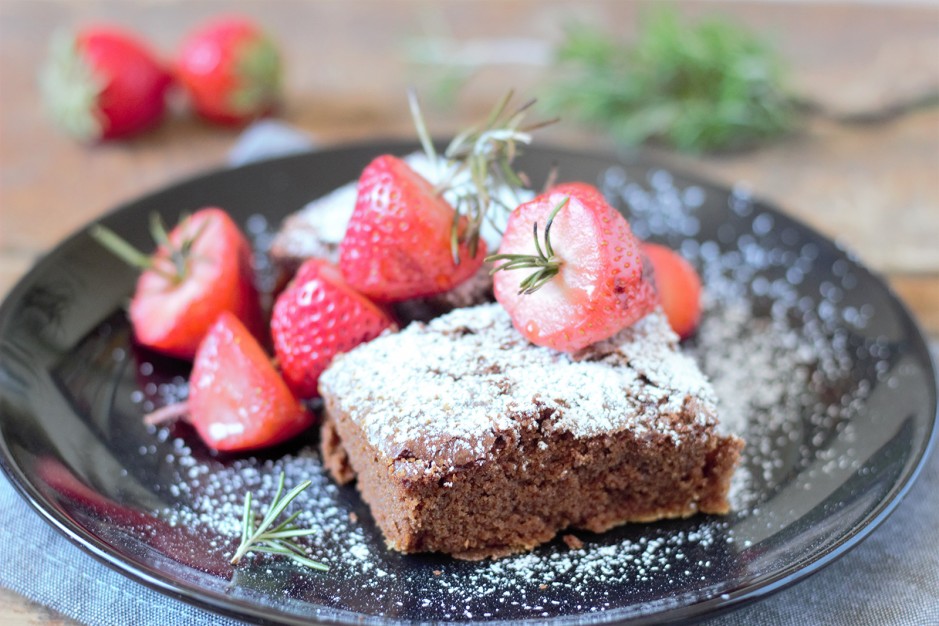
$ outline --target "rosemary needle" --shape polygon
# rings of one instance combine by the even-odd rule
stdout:
[[[255,528],[255,515],[251,506],[253,497],[250,492],[246,495],[242,520],[241,542],[230,562],[236,566],[246,554],[251,551],[283,555],[304,566],[327,572],[330,566],[308,558],[303,548],[296,544],[293,538],[314,534],[316,530],[299,528],[291,524],[299,514],[298,510],[277,525],[272,527],[273,523],[299,494],[311,485],[311,480],[304,481],[282,497],[285,480],[285,473],[281,472],[276,493],[266,514],[259,524]]]
[[[533,99],[516,108],[510,108],[513,92],[509,91],[492,110],[482,124],[459,133],[451,141],[442,155],[446,163],[445,175],[436,188],[437,193],[451,192],[456,213],[451,226],[450,239],[454,265],[460,263],[460,245],[465,243],[470,257],[476,257],[482,225],[487,218],[491,220],[494,207],[509,213],[518,203],[508,206],[491,190],[506,188],[517,197],[519,191],[527,186],[524,175],[513,169],[513,162],[523,146],[531,143],[533,131],[556,121],[552,120],[529,124],[523,124],[527,111],[535,104]],[[416,97],[411,91],[409,102],[416,130],[429,160],[437,166],[438,160]],[[468,184],[461,182],[463,176],[469,179]]]
[[[537,270],[521,281],[517,295],[534,293],[559,273],[562,262],[555,254],[551,242],[550,233],[553,222],[558,213],[568,204],[571,197],[567,196],[555,206],[549,216],[544,229],[544,246],[539,242],[537,222],[533,223],[534,242],[537,254],[499,254],[491,255],[485,258],[485,262],[507,261],[500,265],[494,266],[490,273],[492,275],[499,271],[505,271],[519,269],[533,269]]]

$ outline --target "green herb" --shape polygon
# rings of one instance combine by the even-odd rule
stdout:
[[[562,114],[570,113],[613,134],[618,140],[633,145],[655,140],[691,152],[739,148],[789,131],[795,122],[792,101],[783,90],[781,65],[776,55],[751,32],[724,20],[710,18],[690,27],[682,24],[674,11],[659,11],[642,20],[635,45],[624,45],[603,32],[582,25],[571,29],[558,53],[560,79],[545,98],[549,107]]]
[[[305,551],[292,540],[297,537],[311,535],[317,531],[310,529],[301,529],[291,524],[299,516],[299,511],[293,513],[277,526],[272,527],[273,523],[299,494],[311,485],[311,481],[306,480],[282,497],[285,480],[285,473],[281,472],[276,493],[268,511],[257,527],[255,527],[255,515],[251,506],[252,496],[250,492],[246,495],[242,523],[241,542],[230,562],[236,566],[249,551],[263,552],[283,555],[304,566],[323,571],[328,571],[328,565],[313,560],[307,557]]]
[[[454,263],[459,264],[459,245],[466,242],[470,256],[475,257],[482,225],[485,219],[492,219],[491,212],[495,207],[510,212],[518,203],[508,207],[495,195],[489,193],[490,189],[507,188],[514,192],[529,186],[524,176],[513,169],[513,162],[519,153],[521,144],[530,144],[532,131],[557,121],[549,120],[523,126],[525,115],[535,102],[531,100],[514,109],[510,108],[513,92],[509,91],[496,105],[483,123],[459,133],[450,142],[443,154],[447,164],[445,176],[436,186],[437,194],[449,191],[455,195],[454,206],[457,212],[451,229],[451,246]],[[409,102],[415,126],[425,152],[432,163],[437,163],[437,155],[424,121],[414,91],[409,91]],[[472,185],[457,185],[454,180],[468,172]],[[465,225],[461,224],[461,216],[466,218]]]
[[[539,241],[537,221],[533,224],[534,240],[536,251],[535,255],[515,254],[498,254],[487,256],[485,262],[508,261],[493,268],[490,273],[520,269],[532,269],[536,270],[520,282],[518,294],[532,294],[553,278],[560,270],[562,261],[555,256],[550,237],[550,230],[554,219],[559,212],[569,201],[570,197],[566,197],[557,204],[550,214],[544,229],[544,247]]]
[[[146,255],[113,231],[99,224],[92,225],[88,233],[100,244],[131,266],[144,271],[153,271],[177,286],[188,277],[193,247],[208,225],[208,220],[203,221],[195,232],[190,233],[186,231],[178,247],[173,245],[161,216],[155,212],[150,215],[149,225],[151,236],[157,244],[167,252],[167,259],[172,266],[172,271],[166,267],[166,263],[158,263],[161,257]],[[183,216],[180,221],[182,226],[188,221],[189,216]]]

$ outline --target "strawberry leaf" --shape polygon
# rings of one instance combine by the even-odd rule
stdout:
[[[282,75],[280,55],[275,45],[265,35],[256,39],[244,42],[238,52],[236,65],[238,80],[238,88],[232,92],[230,99],[230,107],[240,114],[249,114],[255,111],[261,111],[276,104],[281,90]]]
[[[84,57],[74,36],[60,31],[51,40],[49,56],[40,74],[39,80],[44,106],[55,124],[69,135],[83,141],[91,141],[101,138],[105,122],[98,104],[99,98],[106,85],[106,81],[96,73],[93,67]]]

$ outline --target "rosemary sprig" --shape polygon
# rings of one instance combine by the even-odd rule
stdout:
[[[297,537],[311,535],[317,531],[310,529],[301,529],[291,524],[301,512],[296,511],[276,526],[272,527],[273,523],[299,494],[311,485],[311,480],[304,481],[282,497],[285,480],[285,473],[281,472],[276,493],[266,514],[257,527],[255,527],[255,515],[251,505],[253,496],[249,491],[246,495],[242,520],[242,531],[240,544],[231,560],[231,565],[237,565],[246,554],[251,551],[283,555],[304,566],[327,572],[330,566],[308,558],[305,551],[292,540]]]
[[[158,263],[158,257],[148,255],[138,250],[131,244],[113,231],[99,224],[92,225],[89,233],[97,242],[130,265],[142,271],[154,271],[173,284],[178,285],[188,277],[193,246],[202,235],[209,223],[208,219],[203,221],[195,232],[186,234],[178,246],[173,245],[161,216],[155,212],[150,214],[149,225],[150,233],[155,242],[167,252],[172,271],[163,263]],[[180,223],[184,225],[190,216],[183,216]]]
[[[553,119],[523,126],[525,115],[536,101],[532,100],[515,109],[509,108],[514,93],[510,90],[492,110],[482,124],[463,131],[454,137],[443,153],[448,166],[436,189],[437,193],[450,192],[457,215],[453,222],[451,234],[451,247],[454,263],[459,264],[459,247],[465,243],[471,256],[476,255],[480,233],[484,220],[492,219],[491,212],[497,207],[508,212],[516,207],[506,205],[497,195],[489,193],[491,189],[506,188],[515,193],[529,185],[526,177],[513,168],[513,162],[520,152],[520,145],[531,143],[532,132],[557,120]],[[423,119],[416,95],[410,90],[409,102],[417,133],[429,159],[436,164],[437,155]],[[458,184],[459,178],[468,175],[471,184]],[[461,228],[461,216],[466,218],[465,227]]]
[[[534,241],[537,254],[530,255],[522,254],[498,254],[487,256],[485,262],[507,261],[491,269],[490,275],[500,271],[506,271],[520,269],[532,269],[536,270],[520,282],[518,294],[532,294],[557,275],[563,262],[556,256],[551,242],[550,233],[551,227],[555,218],[561,209],[569,203],[569,196],[558,203],[551,212],[544,229],[544,247],[539,241],[537,221],[533,223]]]
[[[100,244],[129,265],[141,270],[152,269],[152,261],[150,257],[137,249],[123,238],[110,229],[99,224],[95,224],[90,227],[89,234]],[[153,267],[166,278],[170,279],[171,275]]]
[[[779,57],[757,35],[726,19],[708,18],[693,24],[684,24],[674,10],[659,9],[641,18],[638,38],[631,46],[597,29],[583,26],[570,29],[559,51],[555,75],[561,76],[544,96],[548,108],[565,115],[570,114],[608,132],[626,144],[654,141],[692,152],[729,149],[748,146],[790,131],[796,122],[794,102],[784,88],[782,64]]]

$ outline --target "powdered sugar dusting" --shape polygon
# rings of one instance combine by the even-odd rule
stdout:
[[[167,505],[153,513],[161,521],[193,534],[195,551],[224,563],[235,547],[245,491],[252,491],[258,511],[272,498],[279,472],[286,472],[288,488],[310,478],[314,484],[296,500],[297,523],[318,533],[301,541],[311,556],[332,566],[327,574],[305,571],[275,556],[249,556],[234,575],[230,569],[214,575],[237,578],[231,588],[260,590],[261,601],[282,608],[287,600],[299,611],[346,610],[367,617],[425,621],[510,620],[564,617],[571,621],[612,610],[594,619],[625,619],[728,594],[750,581],[778,572],[781,544],[807,558],[815,554],[799,543],[800,533],[780,533],[812,508],[825,506],[826,491],[817,484],[839,484],[866,471],[857,422],[877,385],[894,385],[903,368],[893,366],[898,347],[891,337],[871,332],[873,308],[859,288],[859,269],[851,257],[825,250],[782,218],[761,210],[742,186],[728,198],[729,220],[719,221],[701,214],[714,199],[703,185],[679,185],[662,169],[642,174],[612,167],[598,178],[604,193],[627,213],[635,233],[667,243],[694,263],[705,279],[705,313],[697,339],[681,348],[695,359],[710,381],[720,425],[748,440],[730,495],[736,509],[731,515],[628,525],[600,535],[577,533],[585,547],[571,549],[559,540],[528,553],[490,562],[468,563],[437,556],[404,556],[389,551],[353,487],[336,487],[322,466],[314,441],[297,449],[235,459],[215,457],[202,448],[193,432],[184,426],[141,433],[139,453],[154,469],[137,480],[152,483]],[[424,349],[422,335],[454,333],[454,352],[429,356],[439,369],[426,389],[407,384],[396,389],[361,373],[358,386],[383,389],[389,400],[414,408],[414,393],[433,403],[462,403],[473,408],[464,427],[468,437],[488,416],[462,388],[480,382],[462,380],[466,371],[482,369],[467,353],[473,338],[459,329],[474,326],[506,343],[506,354],[515,356],[509,326],[495,307],[484,311],[456,313],[425,328],[403,331],[411,351]],[[147,363],[138,363],[126,395],[141,409],[177,396]],[[655,357],[623,353],[633,374],[642,371],[658,387],[698,384],[664,371]],[[572,386],[562,381],[543,382],[541,370],[531,383],[520,381],[517,396],[549,403],[558,400],[545,390]],[[565,360],[563,366],[603,369],[611,346],[601,346],[585,361]],[[661,318],[652,316],[630,331],[651,333],[664,346],[675,342],[660,332]],[[584,403],[636,407],[592,387]],[[544,369],[563,357],[540,354],[531,366]],[[584,419],[568,428],[609,428],[602,420]],[[824,550],[828,531],[813,537]],[[389,440],[401,442],[399,429],[390,429]],[[635,346],[651,341],[635,336]]]
[[[585,437],[628,429],[640,435],[653,430],[679,439],[692,434],[675,430],[670,418],[682,412],[687,400],[698,399],[696,418],[701,424],[713,424],[714,408],[710,387],[691,359],[677,351],[677,340],[660,310],[603,343],[574,356],[530,344],[512,325],[507,313],[498,303],[457,310],[424,325],[415,323],[397,334],[388,334],[336,359],[320,380],[321,392],[363,429],[367,439],[389,458],[432,442],[428,457],[440,463],[452,462],[456,455],[462,463],[487,458],[494,432],[519,430],[521,418],[534,419],[550,410],[550,429]]]
[[[252,457],[227,462],[199,458],[183,437],[168,440],[177,456],[166,464],[173,467],[174,488],[167,496],[178,503],[158,513],[170,527],[205,537],[200,547],[209,562],[227,562],[235,549],[245,492],[251,490],[258,515],[273,496],[279,474],[284,471],[288,487],[309,479],[313,483],[286,512],[299,512],[296,524],[319,531],[312,539],[302,541],[310,557],[330,564],[328,574],[315,573],[268,557],[248,556],[238,577],[243,585],[256,578],[266,590],[275,582],[286,597],[307,597],[327,607],[364,606],[369,614],[392,617],[404,611],[418,611],[428,620],[461,620],[500,616],[547,617],[563,609],[580,613],[600,612],[619,605],[625,596],[652,588],[663,590],[662,607],[678,601],[669,593],[707,579],[708,571],[718,563],[714,553],[731,554],[738,548],[722,522],[707,521],[695,524],[665,522],[650,526],[632,525],[598,536],[582,532],[583,548],[570,549],[560,542],[540,547],[537,551],[489,562],[472,563],[431,556],[402,556],[388,550],[367,518],[368,514],[350,487],[337,487],[328,477],[314,449],[308,447],[268,460]],[[570,597],[580,598],[570,607]],[[289,571],[289,585],[282,576]]]
[[[856,471],[864,463],[854,444],[858,435],[851,419],[862,409],[875,380],[883,380],[889,367],[886,337],[865,337],[872,309],[860,291],[854,256],[825,256],[815,242],[805,242],[796,227],[782,222],[786,219],[760,209],[745,185],[734,187],[726,206],[737,219],[723,221],[704,232],[697,214],[708,194],[699,186],[675,187],[671,173],[659,169],[648,173],[646,181],[631,179],[623,169],[613,166],[600,178],[606,194],[625,208],[636,233],[661,240],[679,251],[697,267],[705,284],[704,315],[691,351],[715,387],[721,428],[742,436],[748,442],[729,494],[740,517],[761,512],[757,504],[795,472],[819,465],[837,473]],[[769,527],[785,522],[764,516]],[[815,469],[801,475],[811,477]]]

